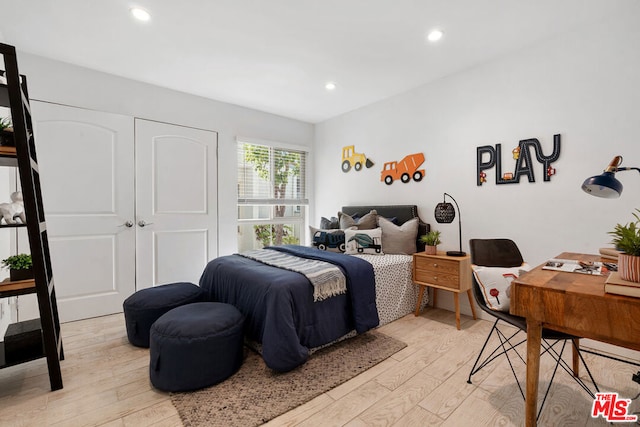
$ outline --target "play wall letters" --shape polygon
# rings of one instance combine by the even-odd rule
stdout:
[[[495,147],[489,145],[477,147],[477,185],[480,186],[486,181],[486,170],[490,169],[495,167],[495,178],[496,184],[504,184],[519,183],[522,175],[526,176],[529,182],[535,182],[534,167],[530,149],[533,147],[536,159],[542,166],[544,181],[550,181],[551,177],[557,172],[551,165],[559,158],[561,146],[561,137],[559,133],[553,136],[553,151],[550,156],[545,156],[542,150],[542,147],[538,139],[534,138],[520,141],[518,146],[511,152],[515,161],[515,168],[514,172],[502,172],[502,161],[501,144],[496,144]]]

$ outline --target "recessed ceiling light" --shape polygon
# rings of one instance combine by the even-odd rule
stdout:
[[[146,10],[138,7],[134,7],[130,9],[131,14],[137,19],[141,21],[149,21],[151,17],[150,13]]]
[[[336,84],[333,82],[327,82],[325,85],[325,89],[329,91],[335,90],[336,88]]]
[[[435,42],[439,40],[443,37],[443,31],[438,29],[434,29],[428,34],[427,39],[431,42]]]

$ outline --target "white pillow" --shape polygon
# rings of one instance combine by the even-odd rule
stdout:
[[[366,230],[350,229],[345,229],[346,254],[378,254],[383,255],[382,248],[382,230],[378,226],[378,228]]]
[[[521,266],[508,268],[498,267],[489,267],[472,265],[473,273],[479,285],[485,301],[488,307],[494,310],[508,312],[510,307],[510,288],[512,280],[519,277],[522,272],[530,271],[531,267],[527,263],[523,263]]]

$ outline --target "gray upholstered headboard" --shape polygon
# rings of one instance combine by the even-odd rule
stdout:
[[[364,215],[372,210],[376,210],[378,214],[388,218],[396,218],[399,225],[415,217],[419,218],[418,239],[422,235],[426,234],[430,229],[430,225],[422,221],[419,217],[416,205],[372,205],[370,206],[343,206],[341,209],[342,212],[352,216],[355,214]],[[426,245],[418,240],[417,243],[417,247],[418,251],[424,251]]]

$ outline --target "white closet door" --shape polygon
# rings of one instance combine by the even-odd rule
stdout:
[[[56,292],[61,322],[121,312],[123,300],[135,291],[135,226],[126,227],[127,221],[134,222],[134,121],[131,117],[40,102],[32,102],[37,152]],[[23,309],[21,302],[18,310]]]
[[[179,281],[189,281],[197,284],[207,262],[217,255],[217,133],[213,132],[145,120],[135,119],[136,155],[136,257],[137,289]]]

